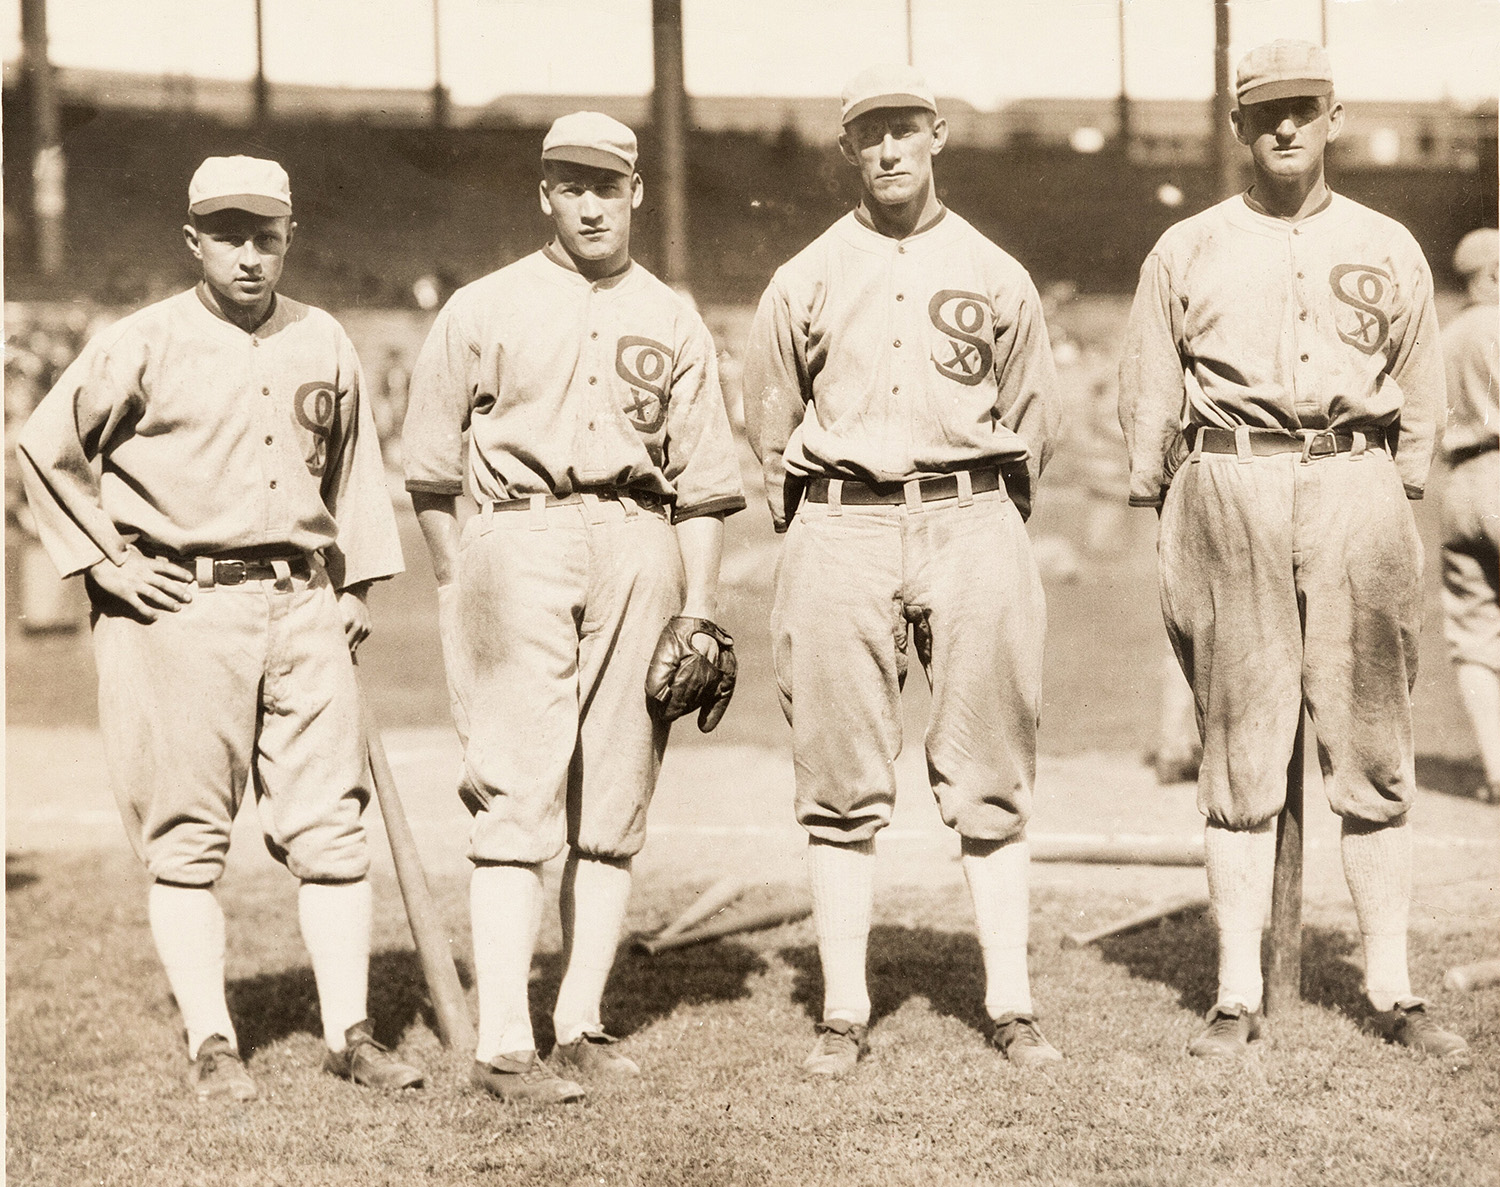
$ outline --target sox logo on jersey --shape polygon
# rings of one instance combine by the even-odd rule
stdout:
[[[314,381],[300,386],[294,395],[293,410],[297,423],[311,434],[311,442],[305,460],[310,473],[320,477],[326,469],[329,442],[333,426],[336,395],[334,385],[327,381]]]
[[[666,381],[669,376],[672,356],[670,348],[661,343],[646,337],[627,335],[620,338],[617,345],[616,372],[631,388],[631,402],[622,409],[633,426],[643,434],[653,433],[661,428],[666,416]]]
[[[1355,311],[1356,320],[1351,331],[1341,325],[1336,326],[1340,340],[1368,355],[1374,355],[1389,339],[1390,321],[1380,303],[1390,292],[1393,284],[1391,274],[1382,268],[1363,264],[1342,264],[1331,268],[1329,282],[1336,298]]]
[[[932,360],[938,372],[947,378],[966,386],[973,386],[981,383],[993,364],[993,345],[982,333],[986,322],[988,303],[982,295],[964,290],[944,289],[935,293],[929,303],[928,313],[933,325],[944,337],[946,354],[932,354]]]

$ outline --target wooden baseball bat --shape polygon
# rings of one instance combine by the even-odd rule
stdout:
[[[1463,966],[1458,966],[1448,970],[1443,981],[1445,987],[1462,992],[1467,992],[1500,985],[1500,959],[1490,959]]]
[[[1199,892],[1171,897],[1149,905],[1109,925],[1086,932],[1066,933],[1063,942],[1063,947],[1082,947],[1103,939],[1126,933],[1151,923],[1191,909],[1207,905],[1208,899]]]
[[[638,948],[650,956],[664,951],[692,945],[743,932],[768,928],[800,920],[812,913],[811,899],[806,896],[795,896],[740,913],[725,913],[698,928],[663,937],[644,937],[637,941]]]
[[[1302,945],[1304,762],[1306,711],[1304,706],[1300,711],[1287,776],[1287,796],[1278,821],[1275,846],[1269,953],[1265,973],[1265,1008],[1267,1015],[1286,1015],[1301,999],[1301,953]]]
[[[370,767],[413,940],[435,1012],[440,1040],[445,1048],[472,1049],[477,1039],[457,972],[450,945],[432,897],[409,823],[405,815],[368,697],[361,691],[361,705]]]
[[[691,930],[729,906],[744,894],[750,883],[741,875],[725,875],[707,887],[689,907],[653,935],[645,938],[658,942]]]
[[[1082,863],[1116,865],[1200,866],[1204,864],[1203,837],[1191,838],[1128,835],[1104,836],[1039,834],[1030,838],[1031,861],[1042,863]]]

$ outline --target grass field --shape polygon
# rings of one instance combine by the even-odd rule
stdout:
[[[1303,1002],[1244,1065],[1202,1067],[1183,1052],[1213,994],[1213,936],[1201,910],[1087,949],[1063,949],[1064,932],[1104,923],[1158,897],[1203,888],[1201,870],[1035,865],[1031,968],[1044,1027],[1069,1060],[1044,1074],[1021,1076],[982,1042],[980,960],[955,849],[921,783],[925,690],[911,686],[896,820],[883,838],[871,965],[875,1054],[848,1083],[810,1086],[797,1077],[821,991],[809,922],[655,957],[623,953],[606,996],[605,1022],[647,1071],[643,1090],[544,1113],[507,1108],[466,1088],[467,1057],[441,1051],[377,823],[372,1010],[383,1038],[429,1069],[432,1086],[410,1099],[374,1098],[323,1074],[313,982],[295,925],[295,884],[260,847],[252,809],[241,818],[222,895],[229,918],[230,999],[263,1099],[233,1112],[205,1111],[184,1096],[182,1037],[145,921],[145,877],[124,845],[98,753],[89,647],[83,636],[25,636],[7,613],[7,1180],[35,1185],[124,1184],[811,1183],[1500,1184],[1500,993],[1452,994],[1439,985],[1445,968],[1493,955],[1500,935],[1500,810],[1474,801],[1472,743],[1457,710],[1431,591],[1416,709],[1419,747],[1418,862],[1412,945],[1415,985],[1474,1047],[1474,1067],[1453,1075],[1366,1033],[1355,923],[1338,867],[1335,824],[1311,779]],[[1030,526],[1045,568],[1050,612],[1036,833],[1193,833],[1200,827],[1190,786],[1158,787],[1140,758],[1155,736],[1162,638],[1154,591],[1153,518],[1125,511],[1109,404],[1119,301],[1075,301],[1055,315],[1070,428]],[[800,836],[790,817],[791,760],[770,674],[766,621],[775,543],[755,493],[749,513],[731,519],[722,615],[742,650],[742,684],[728,718],[711,739],[680,729],[669,750],[630,914],[632,929],[659,926],[720,872],[746,872],[774,887],[799,881]],[[409,573],[375,594],[376,634],[360,661],[436,896],[469,984],[464,814],[453,793],[457,756],[437,659],[430,572],[408,512],[402,518]],[[542,1042],[559,973],[556,910],[544,924],[532,995]],[[733,349],[744,310],[708,310],[717,335]],[[1433,505],[1417,508],[1430,558],[1436,558]]]

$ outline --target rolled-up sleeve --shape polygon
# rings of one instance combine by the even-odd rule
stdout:
[[[1440,441],[1447,417],[1446,377],[1430,269],[1420,255],[1412,270],[1411,297],[1401,338],[1393,356],[1388,374],[1399,384],[1403,397],[1395,462],[1409,499],[1422,498],[1435,449]]]
[[[1119,372],[1119,418],[1129,453],[1130,476],[1129,503],[1133,506],[1160,507],[1167,482],[1166,457],[1181,431],[1186,394],[1183,365],[1175,324],[1170,277],[1160,256],[1154,252],[1144,261],[1126,329],[1125,342]]]
[[[101,495],[102,455],[121,426],[138,414],[141,404],[141,375],[146,361],[137,339],[117,338],[107,343],[91,342],[41,401],[22,430],[17,443],[17,460],[42,543],[63,577],[82,572],[106,557],[118,564],[123,562],[128,546],[103,506]]]
[[[479,349],[465,329],[462,309],[451,299],[434,323],[415,364],[409,385],[409,400],[401,437],[406,489],[411,492],[458,496],[464,489],[464,433],[468,428],[476,396]]]
[[[792,304],[778,278],[768,287],[759,304],[747,342],[743,382],[745,420],[748,439],[763,469],[768,501],[776,532],[786,531],[788,515],[787,476],[784,455],[793,433],[802,421],[811,390],[806,361],[807,323],[793,314]]]
[[[678,345],[667,410],[667,426],[663,474],[675,489],[674,521],[700,516],[732,513],[745,507],[733,437],[718,377],[716,352],[711,336],[699,317],[684,318],[684,332]]]
[[[1018,295],[1002,296],[995,310],[995,339],[996,419],[1025,442],[1031,498],[1033,502],[1040,478],[1054,447],[1062,418],[1056,371],[1040,297],[1028,277]]]
[[[323,551],[329,575],[336,589],[393,576],[404,568],[397,526],[385,478],[384,466],[361,368],[352,344],[344,337],[339,348],[340,410],[338,425],[344,431],[327,471],[323,497],[337,524],[336,543]]]

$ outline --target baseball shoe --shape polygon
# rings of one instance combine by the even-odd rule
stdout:
[[[1458,1066],[1468,1065],[1470,1054],[1468,1044],[1461,1036],[1441,1028],[1427,1015],[1425,1003],[1419,998],[1397,1003],[1394,1009],[1377,1015],[1382,1024],[1387,1040],[1422,1054],[1435,1057]]]
[[[583,1080],[602,1079],[618,1081],[637,1080],[640,1076],[640,1068],[636,1062],[611,1048],[619,1041],[601,1030],[587,1031],[572,1043],[554,1045],[552,1060],[564,1070],[578,1074]]]
[[[1251,1042],[1261,1038],[1263,1017],[1260,1011],[1251,1011],[1239,1003],[1215,1004],[1206,1015],[1208,1026],[1189,1043],[1188,1048],[1189,1055],[1206,1059],[1221,1059],[1238,1058],[1246,1053]]]
[[[476,1061],[471,1074],[473,1084],[501,1100],[513,1103],[558,1104],[580,1101],[585,1095],[583,1088],[577,1083],[562,1078],[549,1068],[534,1051],[497,1055],[490,1062]]]
[[[868,1026],[840,1019],[828,1019],[817,1023],[815,1029],[818,1037],[813,1049],[802,1065],[804,1073],[810,1076],[833,1078],[844,1076],[853,1070],[857,1063],[870,1049],[867,1040]]]
[[[365,1019],[348,1028],[345,1033],[346,1047],[340,1052],[327,1051],[324,1060],[324,1070],[362,1086],[389,1091],[421,1088],[424,1083],[424,1075],[419,1069],[403,1062],[386,1047],[374,1040],[371,1020]]]
[[[1062,1061],[1063,1056],[1042,1034],[1032,1014],[1008,1013],[994,1020],[990,1038],[991,1044],[1006,1056],[1009,1061],[1020,1067],[1033,1067]]]
[[[201,1102],[230,1098],[235,1101],[248,1101],[256,1098],[259,1091],[247,1071],[239,1053],[224,1036],[216,1034],[206,1039],[200,1046],[188,1073],[188,1082]]]
[[[1500,782],[1488,782],[1477,789],[1476,794],[1480,801],[1489,804],[1500,804]]]

